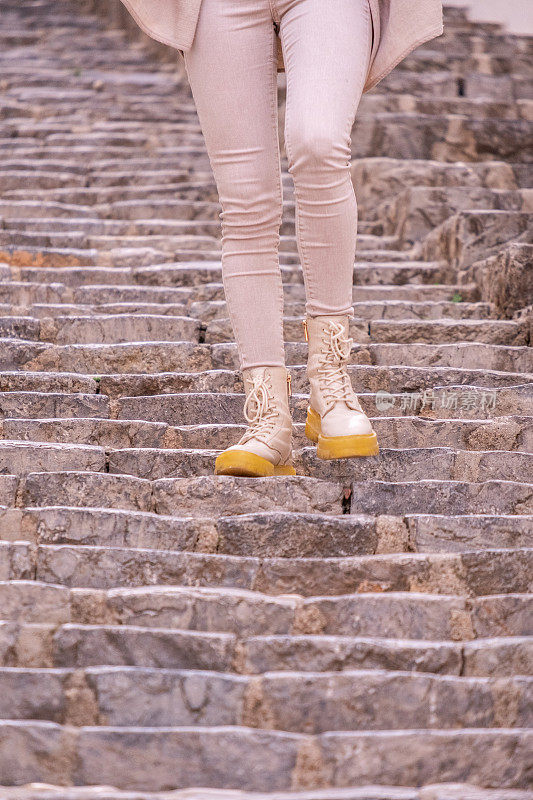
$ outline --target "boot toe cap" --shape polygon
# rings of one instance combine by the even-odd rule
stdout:
[[[322,420],[321,431],[324,436],[328,437],[349,436],[368,435],[373,433],[372,424],[366,415],[352,411],[341,414],[335,414],[334,416],[326,415]]]

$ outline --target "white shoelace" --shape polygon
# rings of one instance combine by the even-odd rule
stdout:
[[[257,375],[253,377],[253,387],[244,404],[244,414],[245,418],[250,425],[238,444],[243,444],[253,438],[263,440],[271,434],[279,414],[278,410],[271,404],[272,398],[269,390],[270,388],[267,381],[264,376]]]
[[[326,400],[332,403],[339,401],[349,402],[351,406],[355,402],[358,406],[349,377],[345,369],[345,365],[350,355],[353,339],[345,337],[344,325],[329,320],[329,327],[323,340],[325,347],[321,352],[320,364],[318,368],[319,379]]]

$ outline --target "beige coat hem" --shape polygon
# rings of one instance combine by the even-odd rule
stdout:
[[[443,33],[442,0],[368,0],[372,20],[374,41],[363,92],[369,91],[417,47]],[[175,49],[182,54],[190,49],[193,42],[202,0],[121,0],[124,5],[142,30],[153,39]],[[278,36],[278,72],[284,70],[281,42]]]
[[[187,50],[190,45],[185,44],[181,44],[174,38],[167,38],[163,36],[158,32],[151,28],[145,23],[143,18],[137,13],[130,0],[120,0],[129,12],[142,31],[155,40],[163,44],[176,49],[183,54],[183,50]]]
[[[392,62],[379,74],[370,78],[370,74],[364,87],[363,92],[367,92],[379,83],[385,77],[405,58],[414,50],[421,45],[443,34],[443,25],[439,25],[434,27],[421,35],[415,42],[411,44]]]

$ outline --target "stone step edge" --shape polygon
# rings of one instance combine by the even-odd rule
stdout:
[[[73,542],[44,542],[25,539],[2,539],[0,531],[0,547],[27,548],[30,561],[34,561],[40,551],[57,551],[62,548],[73,549],[80,552],[117,551],[134,554],[145,552],[172,555],[185,555],[207,560],[257,562],[258,566],[275,565],[281,563],[286,566],[299,565],[303,567],[317,563],[336,566],[363,566],[367,563],[390,562],[391,566],[409,562],[418,562],[429,565],[433,562],[460,566],[462,561],[475,556],[497,558],[533,554],[533,546],[501,548],[474,549],[455,552],[412,552],[370,553],[362,555],[338,556],[255,556],[182,548],[176,549],[141,546],[97,544],[81,544]],[[14,579],[0,580],[0,585],[7,583],[19,583],[26,580],[30,583],[83,591],[108,592],[135,589],[165,588],[171,590],[177,586],[185,590],[208,589],[215,591],[251,592],[265,599],[284,598],[285,594],[276,595],[260,591],[227,584],[138,584],[130,586],[120,584],[106,588],[61,584],[35,579]],[[403,590],[378,590],[364,592],[357,590],[350,594],[289,595],[307,600],[313,600],[318,598],[357,597],[377,594],[390,597],[396,593],[411,597],[415,596],[447,598],[482,599],[509,596],[501,592],[485,594],[460,594]],[[525,593],[513,591],[512,596],[529,596]],[[526,516],[525,519],[533,520],[533,516]]]
[[[152,792],[129,790],[121,790],[109,785],[78,786],[68,787],[42,783],[33,783],[16,786],[0,786],[0,800],[531,800],[531,792],[512,789],[487,789],[474,784],[444,782],[428,784],[421,787],[403,787],[372,784],[351,788],[318,789],[306,791],[291,791],[264,793],[194,787],[183,790],[171,790],[160,792]]]
[[[518,734],[533,735],[533,731],[529,728],[520,727],[516,728],[487,728],[429,729],[416,728],[412,729],[386,729],[371,731],[352,731],[348,730],[330,731],[319,734],[311,734],[264,730],[240,725],[189,726],[164,726],[160,727],[144,726],[82,726],[78,728],[74,726],[39,720],[33,720],[29,723],[17,719],[2,718],[0,722],[0,729],[7,724],[23,728],[29,724],[41,727],[44,731],[53,729],[69,731],[73,733],[92,732],[104,733],[111,732],[118,734],[132,732],[141,733],[170,733],[175,732],[196,733],[200,730],[207,732],[221,732],[230,734],[238,731],[254,733],[265,733],[269,735],[294,738],[304,741],[310,739],[318,739],[332,735],[345,735],[370,739],[377,739],[385,735],[397,738],[410,734],[426,736],[430,735],[439,736],[444,734],[451,738],[455,735],[462,736],[473,734],[479,735],[496,734]]]
[[[344,485],[347,481],[342,478],[325,479],[302,475],[258,478],[238,478],[211,474],[205,475],[150,479],[119,473],[100,472],[93,470],[67,470],[63,469],[54,471],[38,470],[27,473],[22,476],[9,473],[0,473],[0,479],[14,480],[21,484],[26,480],[36,476],[61,475],[68,476],[73,475],[80,476],[103,477],[116,480],[122,478],[132,481],[145,484],[160,484],[166,481],[179,481],[210,480],[215,484],[220,481],[237,480],[242,487],[255,486],[260,486],[260,481],[273,481],[278,485],[281,481],[294,482],[307,481],[313,483]],[[482,481],[470,481],[447,479],[426,479],[399,481],[390,481],[379,479],[372,478],[362,481],[352,480],[351,483],[366,483],[398,486],[448,484],[458,485],[471,484],[477,486],[482,486],[488,484],[510,484],[516,486],[533,488],[533,483],[523,481],[492,478]],[[103,510],[116,510],[111,506],[97,506]],[[485,451],[490,453],[497,452],[514,452],[512,451]],[[9,508],[22,508],[18,504]]]
[[[206,600],[222,596],[283,606],[295,611],[323,600],[330,602],[346,598],[355,599],[371,599],[380,602],[411,600],[424,602],[433,601],[437,604],[453,600],[461,601],[466,610],[480,599],[483,601],[509,598],[529,600],[533,599],[530,592],[515,592],[507,594],[497,593],[485,595],[480,598],[467,596],[455,593],[439,594],[428,592],[401,590],[386,592],[373,592],[369,591],[330,595],[302,595],[289,593],[276,595],[261,591],[227,586],[204,586],[177,584],[164,585],[160,584],[125,586],[103,589],[88,587],[72,587],[62,584],[30,579],[0,580],[0,587],[22,587],[42,589],[51,591],[58,590],[62,593],[64,605],[70,605],[81,598],[103,599],[105,597],[124,597],[144,594],[148,596],[155,590],[163,590],[163,593],[173,593],[177,596],[190,594]],[[175,628],[171,630],[181,630],[195,633],[219,635],[232,632]],[[135,627],[127,623],[120,623],[120,628]],[[450,639],[445,641],[477,641],[479,639],[457,640]],[[425,639],[410,639],[409,641],[429,641]],[[10,623],[17,620],[2,620]],[[146,625],[146,630],[155,630]],[[503,637],[493,637],[499,640]]]
[[[315,512],[293,512],[277,510],[252,512],[240,515],[227,515],[199,517],[188,517],[181,515],[167,515],[149,511],[110,508],[103,506],[71,506],[59,504],[40,506],[10,506],[0,505],[0,513],[11,512],[44,512],[55,510],[79,513],[97,513],[102,512],[119,516],[130,516],[176,522],[193,519],[197,523],[205,522],[223,522],[229,519],[247,521],[257,517],[271,516],[275,517],[284,516],[291,519],[299,517],[313,518],[317,521],[322,520],[325,515]],[[430,518],[436,520],[463,519],[490,520],[496,518],[511,521],[524,519],[525,520],[533,519],[533,514],[497,514],[485,513],[463,514],[435,514],[418,512],[399,515],[403,520]],[[328,515],[328,520],[349,518],[355,522],[369,522],[377,520],[382,515],[376,514],[354,514],[348,515],[340,514],[336,515],[332,514]]]
[[[414,661],[409,671],[429,675],[462,676],[467,658],[472,651],[505,654],[514,649],[531,647],[531,636],[480,637],[470,641],[393,639],[385,637],[358,636],[326,634],[264,634],[240,636],[234,633],[211,633],[161,627],[150,628],[137,625],[65,623],[31,623],[11,621],[0,621],[0,629],[17,637],[29,635],[43,638],[43,642],[52,641],[59,637],[59,650],[52,658],[45,656],[42,643],[32,663],[64,662],[64,646],[61,642],[61,636],[79,636],[83,640],[95,633],[103,633],[107,636],[132,637],[144,646],[156,637],[196,642],[221,643],[230,648],[231,663],[214,670],[223,675],[263,675],[262,670],[246,663],[243,659],[253,655],[254,645],[286,645],[288,640],[309,646],[313,645],[334,648],[336,653],[340,645],[353,648],[376,648],[385,654],[410,653],[419,661],[425,655],[441,651],[455,657],[457,663],[447,665],[445,672],[440,665],[423,665],[421,670]],[[73,669],[83,669],[98,666],[89,659],[83,659],[78,665],[78,658],[68,659]],[[493,677],[493,667],[482,666],[481,671],[472,673],[472,677]],[[496,677],[531,677],[532,672],[523,671],[510,674],[497,674]],[[118,663],[116,659],[110,663],[102,663],[101,666],[127,667],[127,661]],[[278,672],[291,672],[292,668],[282,669]],[[15,661],[20,660],[15,652]]]
[[[187,667],[170,667],[102,664],[79,667],[72,666],[56,667],[27,667],[0,665],[0,675],[18,675],[27,674],[32,676],[47,675],[67,676],[85,674],[119,673],[133,675],[143,673],[163,673],[175,676],[203,676],[207,678],[222,677],[242,683],[251,682],[257,679],[274,679],[279,678],[284,681],[320,678],[326,679],[345,678],[382,678],[386,681],[392,677],[461,685],[469,684],[498,685],[519,681],[533,686],[533,675],[516,674],[494,677],[418,672],[412,670],[388,668],[349,668],[341,670],[308,670],[304,669],[284,670],[269,670],[259,673],[224,672],[216,669]],[[91,627],[77,625],[74,627]],[[167,630],[165,629],[148,629],[152,630]]]
[[[192,423],[173,425],[164,421],[147,420],[135,418],[99,417],[0,417],[0,432],[4,422],[19,425],[36,425],[41,423],[63,424],[67,421],[81,424],[89,424],[125,425],[136,421],[144,426],[158,428],[167,427],[178,431],[196,430],[200,427],[206,429],[245,428],[245,421],[210,423]],[[527,424],[533,420],[533,414],[511,413],[496,417],[427,417],[423,415],[401,415],[381,416],[368,414],[369,419],[381,423],[392,423],[400,421],[419,421],[429,424],[449,425],[459,423],[471,425],[476,424],[494,424],[494,420],[500,421],[512,419],[517,422]],[[58,397],[64,396],[70,399],[77,396],[86,397],[83,393],[37,392],[0,392],[0,395],[17,394]],[[107,450],[114,449],[143,449],[138,447],[127,448],[102,445],[86,445],[80,443],[58,440],[55,444],[76,444],[80,446],[103,448]],[[210,448],[143,448],[165,451],[169,449],[199,450],[210,450]],[[165,397],[165,395],[130,396],[128,399],[159,397]],[[305,421],[291,423],[296,430],[303,429]],[[33,443],[42,444],[49,441],[40,439]],[[307,400],[307,395],[296,395],[292,395]],[[29,442],[24,439],[9,440],[19,442]],[[404,450],[417,448],[386,448]],[[358,394],[359,398],[364,396],[363,392]],[[306,445],[307,449],[312,449],[312,445]],[[502,452],[519,452],[521,451],[503,451]],[[3,440],[0,433],[0,441],[10,441]],[[168,395],[175,396],[176,392]],[[517,387],[504,387],[512,389]],[[474,452],[466,450],[463,452]]]
[[[171,372],[141,373],[137,372],[123,373],[112,372],[82,373],[70,371],[30,370],[19,371],[11,370],[0,370],[0,380],[14,377],[28,376],[38,379],[55,378],[63,380],[68,379],[83,381],[91,381],[98,383],[103,380],[114,380],[141,379],[156,380],[166,376],[195,378],[207,374],[226,374],[233,377],[239,375],[239,370],[219,367],[195,372],[188,372],[184,370],[178,370]],[[369,364],[348,364],[349,371],[381,370],[396,372],[408,370],[414,372],[419,371],[421,376],[434,371],[463,373],[478,373],[481,377],[488,373],[504,377],[516,377],[518,383],[500,388],[512,388],[516,386],[527,385],[533,378],[533,373],[525,372],[513,372],[498,370],[489,370],[442,366],[373,365]],[[289,371],[300,369],[305,371],[305,363],[288,365]],[[474,384],[463,384],[471,387],[488,389],[493,388]],[[96,385],[94,394],[99,393]]]
[[[4,420],[0,420],[0,457],[3,450],[25,451],[29,449],[44,452],[48,450],[54,452],[98,454],[103,453],[107,458],[106,467],[109,468],[109,458],[116,454],[140,455],[138,456],[153,454],[178,457],[182,454],[214,457],[225,449],[204,447],[183,447],[179,448],[163,447],[119,447],[58,441],[18,439],[4,439],[1,435],[1,424]],[[410,447],[380,447],[381,457],[387,453],[396,454],[401,453],[436,452],[456,456],[467,454],[473,459],[487,455],[518,455],[524,460],[533,457],[533,453],[525,451],[496,449],[488,450],[469,450],[448,446],[427,445]],[[311,444],[293,448],[293,455],[315,451],[315,446]],[[85,470],[60,470],[41,470],[47,473],[70,471],[85,472]],[[113,472],[109,474],[130,477],[138,477],[129,473]],[[327,482],[344,482],[345,478],[337,478],[333,475]],[[472,420],[445,419],[441,422],[471,422]],[[416,482],[412,481],[380,480],[385,483]],[[484,483],[487,481],[469,481],[459,480],[458,482]],[[139,420],[121,419],[116,422],[133,422]],[[226,426],[236,427],[239,423],[226,423]],[[196,424],[178,427],[198,428]],[[175,479],[195,477],[195,476],[176,476]],[[384,418],[368,417],[372,419],[400,419],[386,417]],[[298,475],[295,477],[315,477],[311,475]],[[145,480],[161,480],[158,478],[141,478]],[[353,479],[356,483],[363,479],[357,479],[354,475]],[[525,481],[513,481],[511,483],[524,483]],[[93,468],[86,472],[96,472]],[[500,480],[497,478],[491,478],[487,480]],[[33,471],[25,474],[37,474]],[[24,477],[21,472],[18,477]],[[315,478],[322,481],[327,479]],[[442,420],[428,420],[432,422]]]
[[[400,646],[413,649],[426,649],[438,647],[454,648],[461,652],[466,648],[492,645],[501,646],[521,644],[532,645],[532,637],[528,635],[516,635],[489,637],[484,636],[469,640],[435,639],[399,639],[382,636],[312,633],[278,634],[256,634],[240,636],[231,632],[214,632],[166,627],[150,627],[131,624],[89,623],[70,622],[54,623],[31,622],[11,620],[0,620],[0,627],[5,626],[13,629],[39,631],[55,636],[61,632],[74,630],[84,632],[103,630],[107,632],[133,632],[137,634],[178,634],[195,638],[202,637],[209,639],[221,639],[243,645],[252,642],[275,641],[284,641],[288,639],[301,640],[308,642],[316,641],[376,644],[394,649]],[[220,674],[264,674],[258,673],[239,672],[234,669],[226,671],[220,670]],[[516,673],[509,677],[530,677],[532,673]],[[89,668],[97,665],[91,664],[82,669]],[[447,673],[426,673],[430,674],[449,674]],[[100,666],[114,666],[104,664]]]

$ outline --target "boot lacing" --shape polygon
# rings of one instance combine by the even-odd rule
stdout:
[[[322,341],[325,346],[321,351],[319,366],[317,370],[321,387],[324,397],[330,408],[338,401],[344,401],[350,408],[362,411],[353,390],[346,368],[346,363],[350,355],[353,339],[346,337],[344,325],[329,320],[329,327],[326,331]]]
[[[238,444],[243,444],[253,438],[264,441],[273,431],[277,419],[279,415],[279,410],[271,403],[272,397],[267,380],[264,376],[257,375],[253,377],[253,387],[251,392],[247,396],[244,406],[244,414],[249,426]]]

